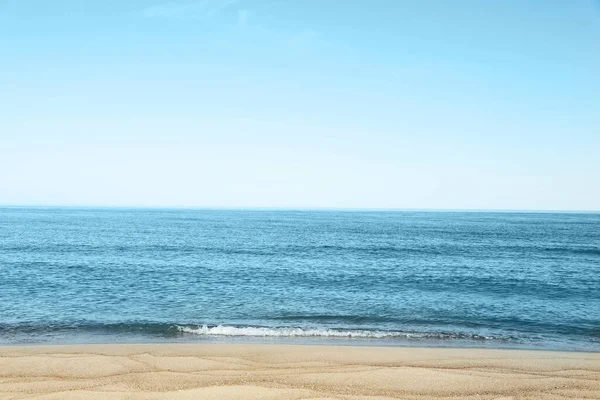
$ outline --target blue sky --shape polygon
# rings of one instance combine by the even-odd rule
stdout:
[[[102,1],[0,0],[0,205],[104,205],[127,206],[278,207],[600,210],[600,2],[591,0],[317,1],[306,0]]]

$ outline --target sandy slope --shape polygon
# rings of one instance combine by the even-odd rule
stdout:
[[[208,344],[148,344],[144,345],[97,345],[0,347],[0,399],[38,398],[43,399],[296,399],[384,399],[392,398],[413,399],[433,398],[454,399],[566,398],[600,399],[600,353],[535,352],[531,351],[411,348]]]

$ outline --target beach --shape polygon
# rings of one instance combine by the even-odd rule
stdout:
[[[600,399],[600,353],[478,349],[353,346],[331,346],[256,344],[175,344],[15,346],[0,347],[0,399],[38,398],[43,399],[282,399],[591,399]]]

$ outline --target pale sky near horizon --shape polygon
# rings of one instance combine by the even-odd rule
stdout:
[[[0,205],[48,205],[379,208],[600,210],[600,1],[591,0],[415,1],[208,0],[168,1],[0,0]]]

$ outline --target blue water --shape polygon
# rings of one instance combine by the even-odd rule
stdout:
[[[600,214],[562,213],[260,211],[49,208],[4,208],[0,210],[0,344],[159,341],[255,341],[454,346],[517,347],[600,351]]]

